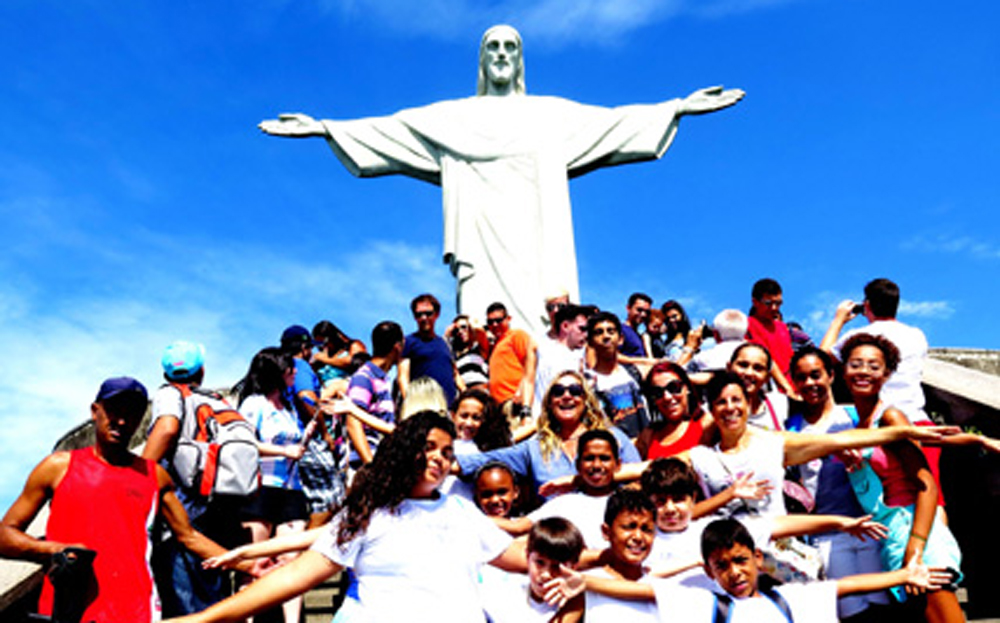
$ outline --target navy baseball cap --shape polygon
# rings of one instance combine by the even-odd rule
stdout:
[[[102,383],[94,402],[102,402],[116,396],[126,393],[134,393],[140,395],[143,401],[147,401],[148,397],[147,390],[140,382],[133,378],[129,377],[114,377],[106,380]]]
[[[320,344],[320,342],[315,341],[308,329],[300,325],[292,325],[285,329],[281,337],[281,344],[283,347],[293,345],[303,344],[307,343],[313,346]]]

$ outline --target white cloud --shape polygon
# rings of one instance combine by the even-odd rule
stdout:
[[[898,316],[904,318],[908,316],[926,319],[943,320],[951,319],[955,312],[954,306],[949,301],[920,301],[916,302],[904,300],[900,302]]]
[[[689,14],[707,18],[719,18],[731,14],[751,11],[788,3],[796,0],[631,0],[505,0],[489,3],[466,0],[428,0],[418,3],[401,0],[320,0],[317,5],[322,9],[339,14],[345,20],[369,19],[397,31],[449,39],[468,36],[468,32],[479,30],[496,23],[509,23],[517,27],[526,38],[547,45],[570,44],[579,41],[613,43],[634,30],[651,25],[681,14]]]
[[[918,235],[904,242],[900,245],[903,250],[927,253],[941,253],[971,256],[976,259],[985,260],[1000,260],[1000,246],[992,242],[981,240],[971,236],[954,234],[938,234],[929,236],[925,235]]]
[[[276,343],[284,326],[330,318],[356,336],[367,341],[369,328],[380,320],[393,317],[405,325],[408,304],[416,289],[448,293],[454,286],[435,248],[385,240],[337,257],[337,267],[278,254],[281,249],[215,241],[209,252],[185,268],[159,266],[154,258],[172,257],[179,248],[200,248],[191,241],[139,233],[132,248],[143,250],[133,255],[122,252],[101,261],[131,267],[132,281],[110,283],[99,291],[69,294],[46,290],[38,280],[23,288],[27,276],[0,282],[0,344],[4,344],[0,392],[5,398],[0,414],[0,473],[6,474],[0,486],[0,507],[6,508],[18,492],[31,467],[47,454],[60,436],[89,417],[88,407],[102,379],[123,374],[137,377],[152,391],[162,381],[159,359],[163,346],[182,337],[204,343],[207,351],[206,384],[220,386],[232,384],[245,372],[250,356],[261,347]],[[17,263],[0,255],[0,265]]]

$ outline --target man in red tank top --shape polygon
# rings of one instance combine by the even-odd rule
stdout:
[[[94,446],[72,451],[58,451],[45,458],[31,473],[23,490],[0,523],[0,556],[48,563],[52,556],[74,545],[96,551],[82,621],[155,621],[160,619],[160,605],[149,564],[151,525],[159,512],[181,542],[203,558],[222,553],[224,549],[191,528],[187,515],[173,491],[173,483],[161,467],[130,452],[129,443],[144,414],[148,401],[146,389],[134,378],[120,377],[104,381],[91,408],[96,440]],[[30,536],[24,532],[41,508],[52,500],[45,541]],[[41,614],[52,614],[53,588],[46,577],[39,606]]]

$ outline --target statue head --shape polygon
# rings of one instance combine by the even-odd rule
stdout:
[[[477,95],[481,96],[493,93],[525,94],[523,47],[521,38],[517,30],[508,25],[495,25],[487,30],[482,37],[480,48]]]

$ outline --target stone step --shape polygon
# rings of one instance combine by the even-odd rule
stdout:
[[[342,584],[346,579],[343,574],[337,574],[307,593],[304,598],[302,617],[303,623],[329,623],[339,605],[343,588]]]

